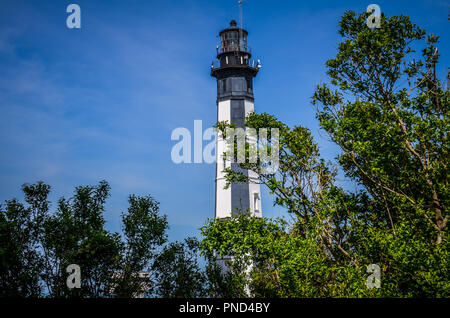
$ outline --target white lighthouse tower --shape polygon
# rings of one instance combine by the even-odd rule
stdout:
[[[219,33],[221,42],[217,49],[217,55],[218,63],[217,67],[212,66],[211,75],[217,79],[217,122],[224,121],[233,124],[238,128],[244,128],[245,117],[254,110],[253,79],[257,74],[260,67],[259,63],[251,62],[251,51],[247,44],[247,38],[248,32],[237,25],[236,21],[232,20],[229,27]],[[245,212],[249,211],[253,216],[262,217],[260,185],[256,182],[232,183],[228,188],[224,189],[226,184],[224,168],[240,169],[239,164],[228,160],[224,160],[223,155],[227,148],[226,140],[219,135],[217,139],[216,156],[216,183],[215,218],[227,218],[239,211]],[[257,181],[259,176],[251,170],[240,170],[252,180]]]

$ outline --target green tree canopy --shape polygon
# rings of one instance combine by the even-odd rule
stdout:
[[[168,224],[166,216],[160,214],[158,202],[151,196],[141,197],[133,195],[129,196],[129,207],[127,212],[122,214],[123,235],[108,231],[105,227],[105,205],[110,189],[109,185],[105,180],[94,186],[81,186],[76,188],[74,195],[70,199],[62,198],[58,201],[56,211],[52,212],[49,200],[50,186],[40,182],[22,187],[27,205],[15,200],[7,201],[4,207],[0,206],[0,296],[43,297],[140,297],[144,295],[151,296],[200,296],[203,291],[203,273],[197,263],[198,242],[189,239],[184,243],[174,242],[166,246]],[[81,288],[68,289],[66,267],[71,264],[79,265],[81,272]],[[175,284],[164,285],[164,281],[170,281],[174,272],[177,278]]]
[[[238,296],[247,287],[253,296],[306,297],[337,296],[448,297],[450,291],[448,221],[449,187],[449,141],[449,90],[444,90],[435,73],[439,56],[437,36],[429,35],[404,16],[381,17],[381,29],[371,29],[366,26],[367,13],[359,14],[349,11],[341,18],[339,32],[342,37],[336,57],[326,62],[330,83],[318,86],[312,98],[320,125],[341,150],[336,163],[329,163],[322,158],[309,130],[301,126],[289,127],[269,114],[249,114],[245,126],[253,129],[278,128],[280,132],[279,170],[274,174],[264,173],[264,161],[242,163],[239,167],[260,173],[258,182],[267,186],[275,198],[275,204],[285,207],[292,217],[290,221],[251,218],[246,211],[227,220],[213,220],[203,228],[205,239],[202,244],[204,253],[212,262],[217,256],[233,255],[235,262],[244,262],[251,269],[249,275],[243,275],[230,264],[230,273],[242,281],[240,290],[235,292]],[[369,264],[377,264],[381,269],[381,288],[368,288],[365,283],[369,275],[366,271]],[[339,169],[355,183],[355,192],[343,189],[335,179]],[[227,182],[253,182],[239,170],[227,169]],[[269,136],[267,144],[259,143],[270,152],[273,144]],[[228,123],[218,123],[217,128],[224,133]],[[246,147],[247,159],[250,149]]]

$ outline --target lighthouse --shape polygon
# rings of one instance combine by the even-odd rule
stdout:
[[[247,45],[248,32],[240,26],[238,27],[236,21],[232,20],[229,27],[219,32],[220,44],[216,47],[217,53],[217,62],[211,66],[211,76],[217,79],[217,122],[226,121],[236,127],[245,129],[244,125],[246,116],[254,110],[253,80],[257,75],[260,68],[260,62],[252,60],[251,50]],[[227,143],[219,132],[217,137],[216,146],[216,181],[215,204],[215,217],[221,219],[231,217],[233,213],[242,212],[248,212],[255,217],[262,217],[260,186],[258,182],[258,175],[253,171],[240,169],[239,164],[223,158],[223,154],[227,149]],[[225,190],[226,183],[224,169],[227,168],[240,171],[249,178],[250,182],[233,183]]]

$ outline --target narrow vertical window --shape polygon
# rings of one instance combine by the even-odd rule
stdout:
[[[259,213],[260,209],[260,202],[259,193],[253,193],[253,201],[254,211],[255,213]]]

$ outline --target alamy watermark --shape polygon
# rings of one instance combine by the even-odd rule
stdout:
[[[80,29],[81,27],[81,9],[79,5],[77,4],[71,4],[67,6],[66,11],[68,13],[72,13],[67,17],[66,22],[66,24],[67,28],[71,29],[75,28]]]
[[[67,277],[66,284],[69,289],[77,288],[81,288],[81,270],[79,265],[75,264],[71,264],[66,268],[66,272],[70,275]]]
[[[224,159],[228,162],[247,163],[254,164],[258,163],[260,173],[269,174],[273,174],[277,172],[279,167],[279,128],[261,128],[257,130],[253,128],[236,128],[228,127],[221,131],[215,128],[208,128],[203,132],[202,120],[194,120],[194,129],[192,135],[189,129],[182,127],[177,128],[172,131],[171,136],[171,141],[179,141],[172,147],[171,154],[171,159],[176,164],[187,163],[215,163],[217,159],[216,153],[218,150],[225,154]],[[204,146],[204,141],[209,142]]]
[[[379,265],[377,264],[371,264],[367,266],[367,273],[371,274],[367,277],[366,284],[367,288],[371,289],[374,288],[380,288],[381,286],[381,270]]]
[[[375,28],[380,28],[381,26],[381,9],[379,5],[375,4],[371,4],[366,8],[366,13],[370,13],[370,14],[366,21],[367,26],[372,29]]]

